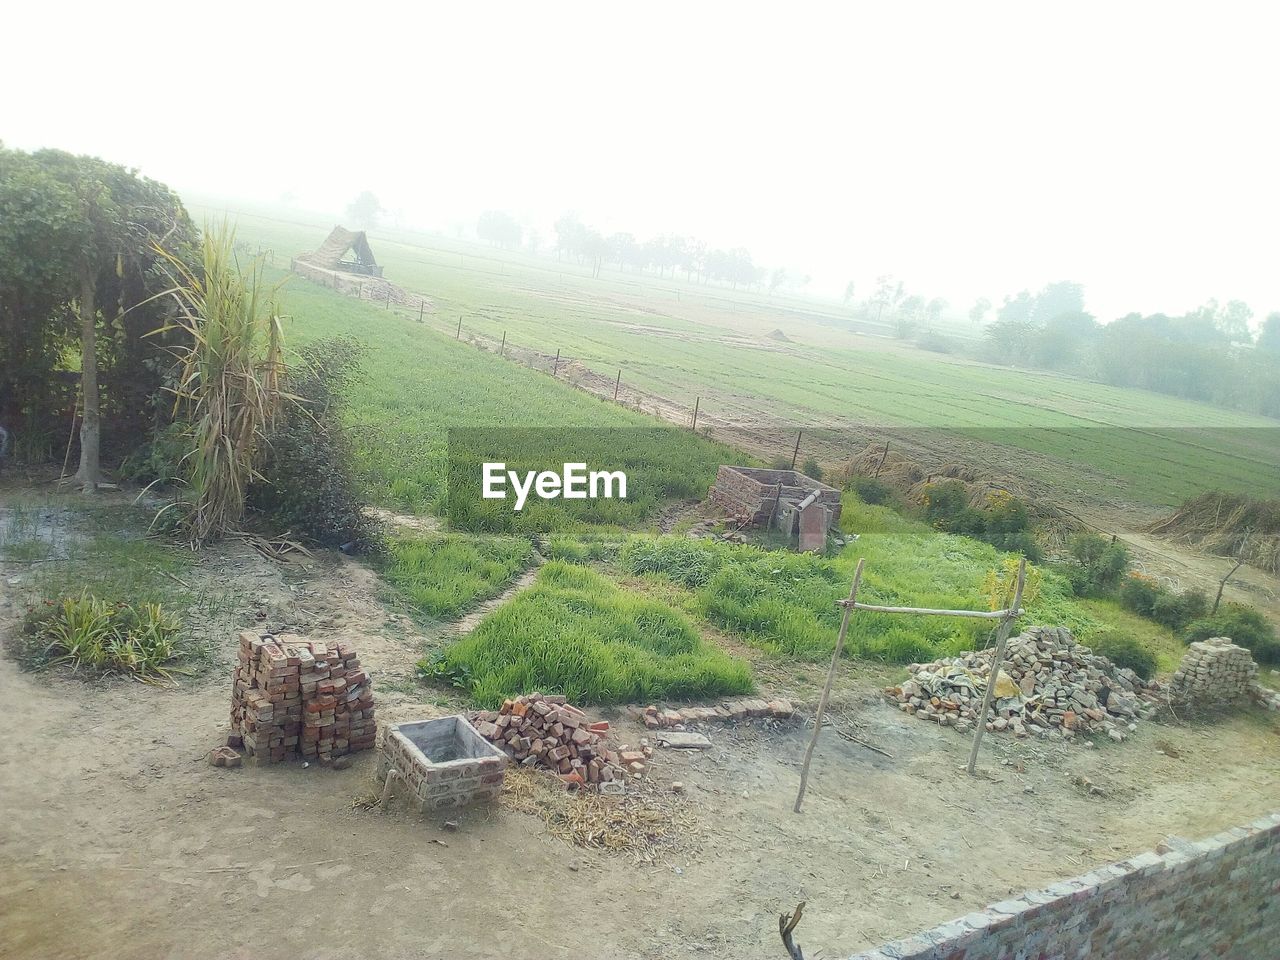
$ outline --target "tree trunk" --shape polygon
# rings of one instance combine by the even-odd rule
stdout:
[[[87,263],[81,266],[79,311],[81,326],[83,411],[80,434],[81,444],[79,467],[74,479],[86,493],[95,493],[100,476],[99,453],[100,429],[99,392],[96,362],[96,316],[94,275]]]

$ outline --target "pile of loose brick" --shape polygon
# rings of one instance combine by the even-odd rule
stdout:
[[[371,680],[362,668],[354,646],[344,642],[332,645],[291,634],[263,635],[246,632],[240,634],[238,658],[234,673],[229,746],[243,749],[247,755],[270,761],[282,761],[295,755],[307,760],[323,762],[374,746],[376,734],[375,711]]]
[[[1169,697],[1173,702],[1201,705],[1228,704],[1243,700],[1249,696],[1249,689],[1257,674],[1257,667],[1248,649],[1235,645],[1229,638],[1218,637],[1191,643],[1169,685]]]
[[[1068,629],[1036,626],[1009,640],[1002,674],[986,730],[1007,731],[1021,737],[1032,735],[1071,738],[1078,734],[1103,733],[1115,740],[1123,740],[1137,718],[1152,710],[1159,697],[1160,684],[1146,681],[1076,642]],[[993,649],[908,666],[911,678],[899,686],[886,688],[886,696],[908,714],[968,732],[976,722],[990,674]]]
[[[534,693],[506,700],[498,711],[478,711],[469,717],[478,732],[501,749],[513,760],[527,767],[540,767],[556,772],[567,786],[602,789],[601,784],[620,783],[629,775],[640,775],[645,769],[645,755],[640,751],[619,751],[611,749],[605,741],[610,727],[607,721],[590,721],[583,711],[568,703],[563,696]]]
[[[765,700],[753,698],[726,700],[716,706],[686,707],[679,709],[664,709],[652,704],[644,708],[628,708],[629,713],[650,729],[683,729],[686,724],[702,722],[741,722],[751,719],[764,718],[782,720],[791,718],[795,713],[793,705],[786,699]]]

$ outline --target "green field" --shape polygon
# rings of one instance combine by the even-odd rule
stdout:
[[[846,430],[814,452],[829,460],[852,453],[878,431],[909,432],[913,428],[945,428],[946,434],[921,435],[916,445],[1014,473],[1020,469],[1061,493],[1166,506],[1210,487],[1280,495],[1280,422],[1143,391],[1115,388],[1066,376],[992,366],[919,350],[850,320],[837,305],[762,296],[607,268],[598,280],[577,265],[433,237],[375,230],[370,238],[389,278],[434,300],[427,325],[451,337],[461,316],[464,333],[550,354],[557,351],[610,379],[621,369],[624,391],[631,386],[689,408],[699,396],[704,424],[732,424],[765,437],[800,426]],[[241,216],[241,235],[282,257],[316,247],[327,228]],[[385,456],[371,451],[368,467],[387,486],[396,481]],[[586,417],[580,402],[563,404],[559,422],[576,425]],[[454,378],[476,377],[476,364],[448,354]],[[398,350],[426,333],[409,327],[388,345]],[[487,424],[492,404],[481,401],[469,417]],[[370,308],[353,305],[344,311],[371,324]],[[536,420],[547,412],[537,399],[528,408]],[[409,489],[408,494],[432,501],[432,492]],[[458,399],[474,400],[474,392],[458,392]],[[788,453],[779,435],[777,453]]]
[[[444,513],[449,430],[554,428],[557,433],[578,429],[589,438],[600,467],[628,469],[641,496],[606,504],[613,509],[586,518],[586,522],[636,524],[666,496],[702,496],[714,477],[716,465],[732,457],[725,447],[678,428],[660,425],[651,418],[592,397],[546,375],[477,350],[420,325],[415,318],[344,297],[299,278],[291,278],[283,293],[288,347],[296,348],[311,341],[338,336],[353,336],[365,346],[360,378],[349,398],[347,413],[359,471],[374,502],[405,511]],[[528,433],[512,433],[513,444],[527,445]],[[567,519],[544,518],[543,528],[563,525]]]

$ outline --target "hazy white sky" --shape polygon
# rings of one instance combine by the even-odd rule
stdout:
[[[800,3],[298,4],[220,2],[216,4],[20,4],[6,8],[0,75],[0,139],[18,148],[49,146],[102,155],[184,189],[272,202],[288,191],[310,208],[338,211],[363,188],[419,226],[444,227],[493,206],[543,228],[568,208],[604,230],[692,233],[715,245],[746,245],[762,263],[807,269],[822,289],[837,291],[852,277],[865,296],[878,273],[893,272],[913,291],[963,305],[1061,278],[1084,282],[1090,307],[1104,320],[1132,310],[1180,312],[1210,297],[1246,299],[1258,316],[1280,308],[1280,168],[1274,14],[1262,3]]]

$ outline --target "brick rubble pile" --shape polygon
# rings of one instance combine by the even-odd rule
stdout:
[[[278,762],[295,755],[304,759],[323,762],[373,746],[376,734],[375,711],[371,680],[362,668],[354,647],[347,643],[332,645],[291,634],[265,635],[241,632],[238,657],[234,673],[229,746],[243,749],[247,755]]]
[[[1034,626],[1009,640],[987,723],[988,731],[1007,731],[1019,736],[1050,736],[1071,738],[1078,734],[1104,734],[1122,741],[1138,717],[1148,714],[1158,699],[1159,684],[1146,681],[1077,643],[1067,628]],[[886,696],[908,714],[968,732],[976,722],[991,669],[992,649],[907,667],[912,677],[899,686],[886,688]]]
[[[478,732],[501,749],[513,760],[527,767],[539,767],[556,772],[567,786],[600,788],[600,784],[621,783],[628,775],[637,776],[644,773],[646,757],[642,751],[614,750],[605,743],[610,726],[607,721],[592,722],[579,708],[567,703],[563,696],[534,693],[506,700],[498,711],[478,711],[469,717]]]
[[[1169,697],[1173,702],[1205,705],[1234,703],[1249,696],[1250,685],[1257,675],[1257,668],[1248,649],[1235,645],[1229,638],[1217,637],[1191,643],[1169,685]]]

